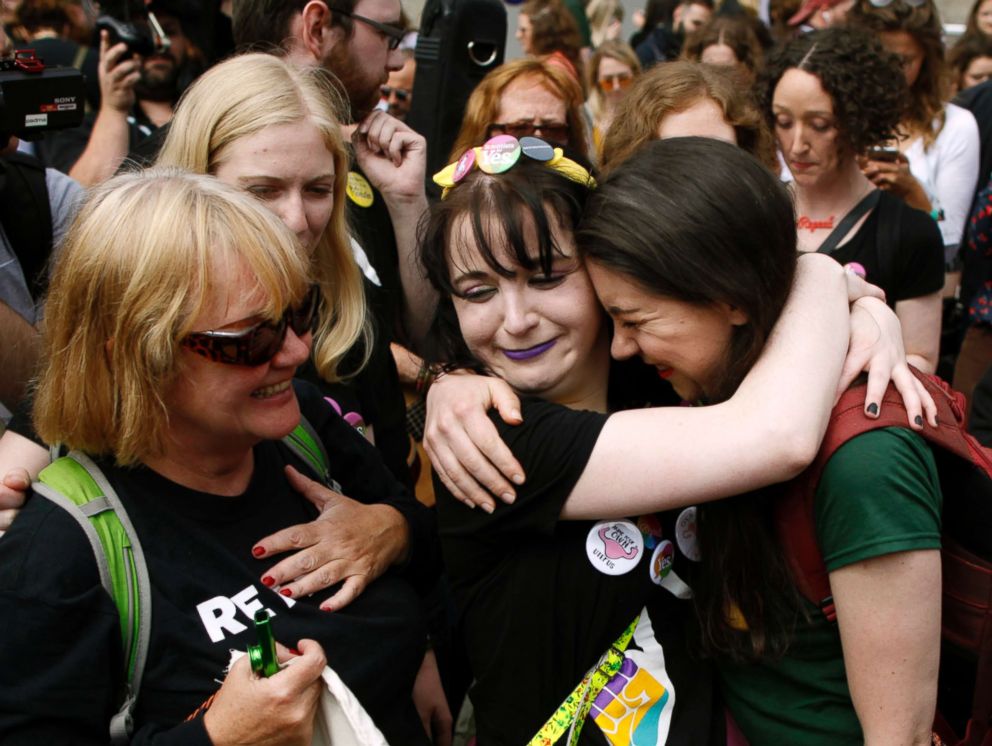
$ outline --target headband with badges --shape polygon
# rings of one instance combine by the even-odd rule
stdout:
[[[498,174],[506,172],[516,164],[522,155],[532,160],[543,163],[572,181],[593,188],[597,185],[595,180],[583,166],[564,156],[563,151],[536,137],[525,137],[518,139],[510,135],[496,135],[480,147],[470,148],[456,161],[434,175],[433,181],[443,188],[442,199],[476,167],[487,174]]]

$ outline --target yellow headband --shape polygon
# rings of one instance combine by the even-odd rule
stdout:
[[[442,199],[446,198],[449,192],[476,167],[490,174],[502,173],[512,168],[523,154],[533,160],[544,163],[548,167],[574,182],[590,188],[596,188],[596,182],[588,170],[578,163],[564,156],[562,149],[558,147],[553,147],[539,138],[525,137],[518,140],[510,135],[500,135],[490,139],[484,146],[471,148],[455,162],[448,165],[433,176],[433,181],[443,188]],[[531,151],[537,151],[542,155],[549,155],[548,159],[533,155]]]

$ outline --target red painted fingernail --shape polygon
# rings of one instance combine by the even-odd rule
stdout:
[[[265,548],[261,546],[255,546],[252,550],[252,554],[256,557],[260,557],[265,555]]]
[[[290,588],[283,588],[278,592],[282,595],[286,597],[290,597],[294,594]]]
[[[267,587],[271,587],[275,585],[275,579],[269,576],[263,576],[261,582]]]
[[[320,610],[326,612],[332,612],[334,611],[333,607],[327,606],[322,606],[321,605]]]
[[[302,654],[299,650],[294,648],[290,648],[289,651],[292,654],[297,656],[301,656]]]

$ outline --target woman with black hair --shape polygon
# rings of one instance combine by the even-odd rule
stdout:
[[[770,55],[760,89],[763,107],[791,175],[797,214],[798,244],[800,251],[828,253],[884,290],[902,325],[904,342],[911,363],[925,372],[934,371],[938,351],[944,259],[939,229],[926,213],[913,209],[886,189],[879,189],[862,173],[859,157],[901,157],[881,146],[897,133],[907,89],[895,58],[884,51],[877,40],[864,32],[846,28],[833,28],[804,35]]]
[[[445,188],[445,198],[432,208],[423,232],[422,257],[427,276],[441,294],[433,328],[434,360],[499,377],[521,398],[521,417],[511,426],[492,419],[527,475],[508,504],[476,510],[463,504],[446,459],[433,459],[442,543],[475,681],[471,692],[480,743],[551,743],[569,731],[583,743],[652,744],[723,743],[722,712],[714,706],[708,668],[687,656],[685,618],[689,561],[697,559],[693,510],[671,511],[794,476],[818,447],[823,418],[832,406],[845,347],[845,275],[833,262],[809,257],[797,269],[789,201],[763,189],[753,170],[717,169],[710,179],[739,183],[759,209],[736,209],[725,231],[767,238],[774,256],[746,277],[781,320],[757,363],[768,330],[757,340],[737,331],[748,322],[731,304],[713,303],[688,326],[673,318],[671,326],[713,356],[745,339],[752,371],[715,407],[642,408],[647,404],[669,403],[660,376],[688,400],[704,396],[712,382],[725,378],[722,369],[695,370],[675,354],[651,368],[610,365],[607,325],[572,237],[594,184],[586,171],[540,140],[499,137],[469,152],[434,178]],[[879,330],[861,311],[880,312],[883,326],[895,318],[877,299],[859,301],[851,318],[867,322],[873,337]],[[668,230],[693,232],[706,225],[672,215],[665,222]],[[770,232],[767,223],[784,223],[787,231]]]
[[[697,514],[700,563],[693,587],[705,651],[717,657],[723,697],[747,739],[753,744],[929,744],[935,706],[940,628],[940,488],[933,456],[921,437],[905,428],[884,428],[858,435],[839,448],[828,460],[816,487],[813,518],[836,609],[835,624],[801,596],[777,538],[796,529],[791,523],[776,531],[774,505],[790,487],[766,489],[730,500],[700,505]],[[795,256],[781,249],[794,241],[788,195],[756,162],[722,142],[698,140],[654,142],[611,174],[590,199],[577,241],[597,294],[614,321],[613,355],[619,359],[635,356],[668,371],[678,393],[713,404],[725,401],[763,360],[767,341],[775,342],[782,294],[790,287],[779,265],[793,266]],[[742,317],[727,345],[708,347],[701,336],[686,338],[681,331],[729,305]]]

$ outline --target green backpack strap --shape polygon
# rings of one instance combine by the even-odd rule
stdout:
[[[125,682],[124,701],[110,724],[111,743],[116,744],[128,743],[133,726],[132,711],[139,691],[148,648],[151,618],[151,588],[144,556],[134,528],[117,495],[98,467],[84,453],[73,451],[43,469],[33,487],[34,491],[67,511],[80,525],[92,546],[102,584],[116,604],[119,614],[125,664]]]
[[[323,442],[313,427],[306,418],[302,417],[299,425],[288,435],[282,438],[282,443],[299,458],[306,463],[319,478],[322,483],[340,491],[340,487],[330,478],[329,463],[329,458]]]

